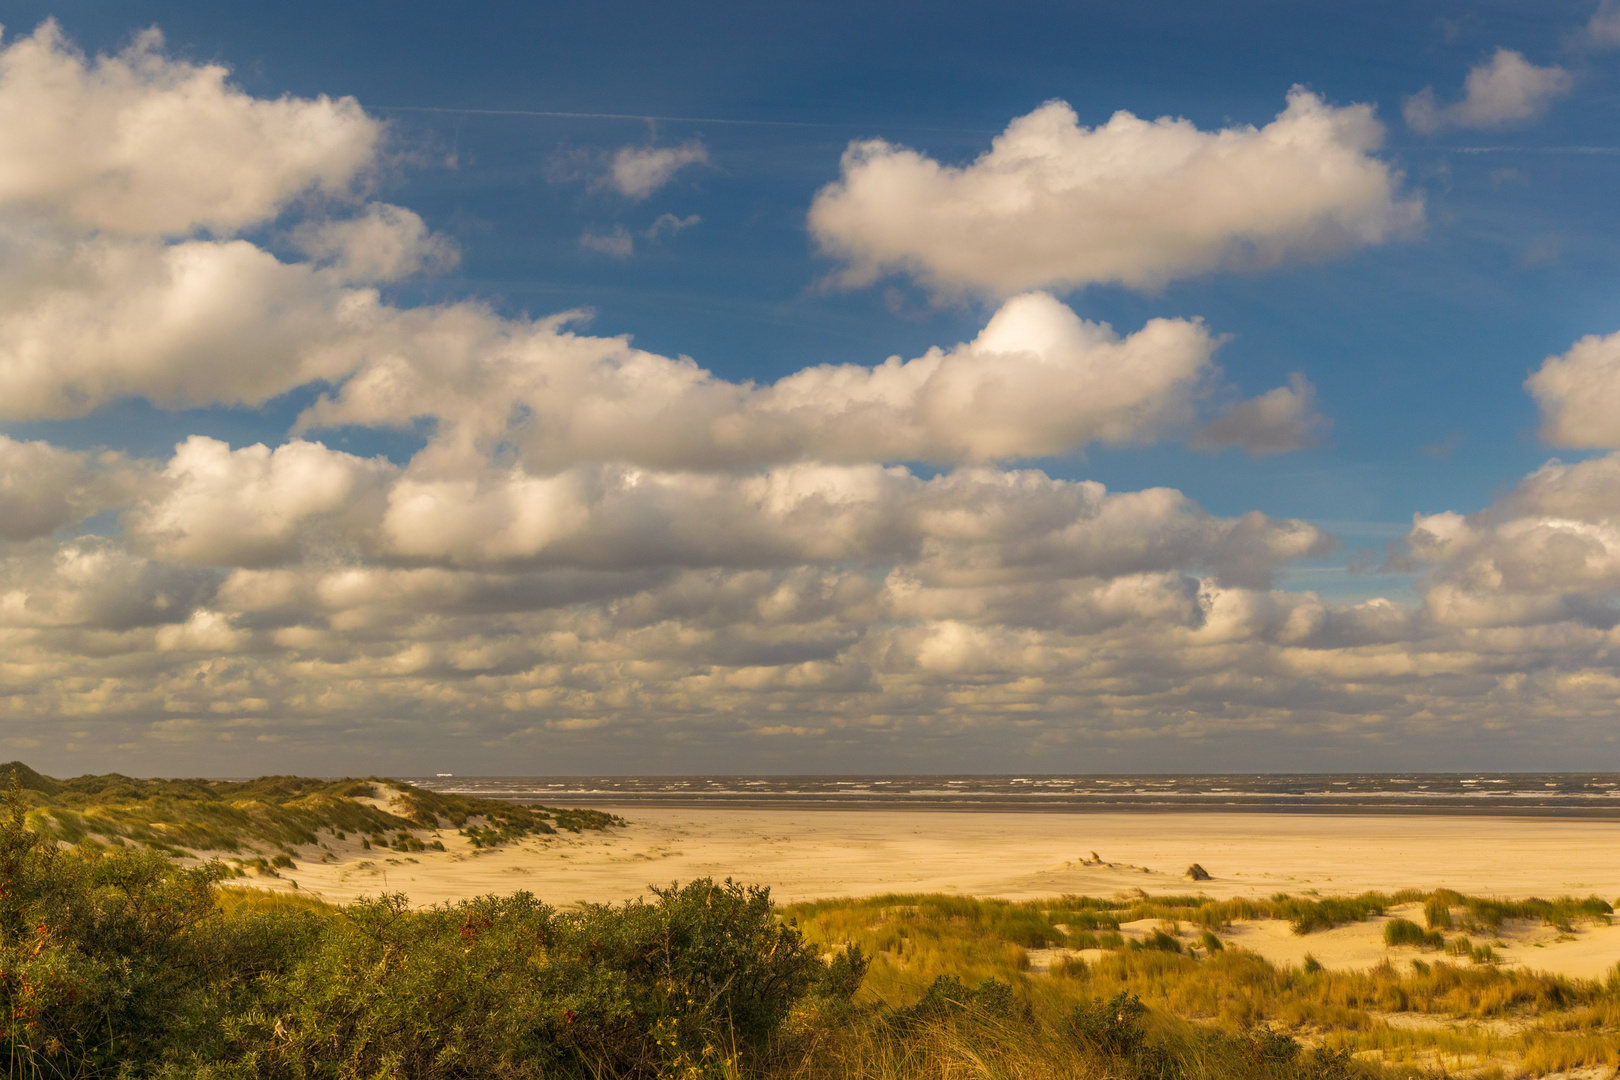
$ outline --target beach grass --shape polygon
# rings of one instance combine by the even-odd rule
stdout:
[[[403,851],[444,850],[440,830],[453,829],[475,847],[494,847],[530,836],[604,829],[623,824],[623,820],[601,811],[544,807],[430,791],[395,780],[380,778],[329,780],[273,775],[245,781],[136,779],[118,774],[90,775],[64,780],[48,777],[19,762],[0,765],[0,782],[16,776],[28,809],[28,827],[61,842],[114,845],[131,844],[177,856],[201,852],[251,855],[241,865],[257,865],[258,859],[290,858],[355,833],[369,845]]]
[[[1041,939],[1040,918],[1063,924],[1079,911],[1106,912],[1119,924],[1154,918],[1216,927],[1233,917],[1289,918],[1296,932],[1312,933],[1337,920],[1431,897],[1405,895],[1356,897],[1310,909],[1291,897],[1260,901],[1198,903],[1196,898],[1060,899],[1026,902],[906,895],[788,905],[781,910],[817,942],[852,942],[873,956],[866,983],[867,1000],[893,1009],[915,998],[940,976],[1005,982],[1038,1015],[1054,1025],[1076,1008],[1125,993],[1139,995],[1164,1025],[1188,1024],[1237,1038],[1260,1031],[1277,1032],[1397,1074],[1425,1072],[1490,1076],[1593,1066],[1620,1067],[1620,972],[1600,980],[1571,979],[1475,962],[1477,946],[1458,956],[1408,963],[1394,957],[1368,971],[1334,971],[1312,964],[1276,966],[1253,952],[1224,945],[1215,930],[1204,929],[1182,949],[1115,947],[1094,960],[1060,959],[1045,973],[1031,971],[1028,943]],[[1448,894],[1441,900],[1510,917],[1549,921],[1607,918],[1606,903],[1590,899],[1514,902],[1479,900]],[[1419,936],[1439,934],[1406,922]]]
[[[1575,980],[1438,959],[1357,972],[1282,966],[1165,916],[1147,935],[1191,944],[1107,950],[1097,959],[1033,971],[1029,952],[1067,936],[1051,917],[1109,909],[1123,924],[1157,906],[1147,898],[1064,898],[1043,904],[922,895],[773,906],[765,890],[706,880],[658,891],[650,901],[557,910],[523,893],[413,909],[398,895],[339,906],[296,894],[217,889],[218,867],[187,867],[136,846],[63,848],[28,830],[21,804],[0,835],[0,989],[11,1022],[3,1034],[12,1076],[151,1077],[623,1077],[748,1080],[1072,1078],[1079,1080],[1347,1080],[1352,1077],[1485,1076],[1619,1064],[1620,979]]]
[[[1513,1077],[1576,1069],[1620,1069],[1620,970],[1600,979],[1575,979],[1502,966],[1487,937],[1532,923],[1562,934],[1609,921],[1613,908],[1601,898],[1499,899],[1443,890],[1241,899],[1126,893],[1019,901],[918,893],[773,905],[766,890],[704,879],[658,891],[646,902],[554,908],[522,892],[415,908],[395,894],[338,906],[304,893],[218,887],[235,863],[174,857],[176,830],[226,831],[261,874],[291,873],[323,846],[285,842],[303,827],[397,851],[453,826],[478,843],[502,843],[546,829],[603,827],[616,819],[537,809],[531,818],[382,780],[136,781],[114,776],[61,781],[19,771],[0,836],[0,1051],[13,1077],[381,1078],[541,1077],[763,1080],[1042,1078],[1089,1080],[1344,1080],[1353,1077]],[[1387,959],[1367,970],[1333,969],[1306,952],[1302,963],[1273,963],[1233,941],[1236,924],[1279,919],[1300,939],[1377,919],[1365,933],[1388,941]],[[95,823],[74,837],[62,821]],[[1420,909],[1425,925],[1399,917]]]

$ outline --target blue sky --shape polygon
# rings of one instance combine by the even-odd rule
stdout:
[[[381,544],[363,525],[333,531],[331,507],[286,525],[273,555],[185,547],[171,501],[188,490],[175,445],[203,435],[229,453],[299,441],[403,470],[375,497],[397,507],[452,440],[445,415],[296,426],[302,413],[379,362],[357,359],[260,390],[202,390],[190,374],[111,382],[90,407],[16,406],[0,427],[13,445],[44,444],[83,485],[119,487],[8,541],[17,604],[72,607],[39,575],[96,536],[145,568],[197,576],[192,600],[114,628],[58,614],[16,624],[38,655],[15,672],[16,751],[42,761],[244,772],[341,760],[347,769],[499,771],[516,754],[527,771],[845,768],[1140,768],[1151,762],[1243,768],[1586,766],[1593,738],[1613,750],[1609,604],[1614,585],[1596,554],[1570,569],[1555,546],[1507,550],[1538,527],[1607,545],[1608,496],[1553,511],[1522,487],[1551,457],[1599,471],[1619,438],[1558,408],[1607,401],[1602,357],[1573,368],[1569,387],[1538,401],[1524,380],[1585,336],[1619,332],[1619,56],[1604,11],[1591,3],[819,5],[389,5],[7,4],[7,44],[52,18],[85,72],[157,26],[163,66],[225,65],[234,101],[351,97],[376,136],[363,165],[317,191],[301,180],[225,229],[203,212],[141,243],[248,242],[289,266],[316,265],[299,228],[404,207],[450,256],[367,282],[390,312],[482,311],[505,327],[588,308],[573,330],[763,387],[817,365],[875,365],[973,341],[1016,289],[971,276],[942,287],[921,234],[871,281],[837,283],[868,233],[818,231],[808,217],[820,194],[854,181],[840,159],[852,142],[879,138],[947,168],[971,168],[1015,120],[1059,99],[1090,130],[1118,112],[1185,119],[1201,133],[1266,127],[1301,86],[1331,111],[1371,105],[1382,139],[1351,157],[1386,176],[1385,202],[1421,209],[1402,226],[1322,194],[1322,216],[1359,214],[1376,239],[1294,245],[1257,268],[1230,254],[1143,285],[1109,276],[1035,283],[1078,317],[1131,336],[1154,319],[1201,325],[1219,346],[1126,440],[1080,435],[1004,453],[875,451],[862,460],[940,485],[974,467],[1038,471],[1054,482],[1098,481],[1115,494],[1173,488],[1214,520],[1302,521],[1321,536],[1277,551],[1258,578],[1219,570],[1218,538],[1131,573],[1172,575],[1198,609],[1172,631],[1144,609],[1103,631],[1061,616],[1030,622],[945,606],[827,616],[737,635],[800,659],[735,661],[602,631],[611,671],[545,646],[558,618],[612,620],[637,603],[660,605],[671,574],[831,573],[893,583],[922,564],[858,545],[832,556],[671,555],[654,527],[612,568],[532,549],[498,555]],[[332,576],[334,570],[504,575],[509,592],[552,589],[556,574],[612,573],[620,582],[566,608],[552,601],[487,618],[428,607],[378,619],[315,609],[231,607],[247,575]],[[1225,658],[1180,640],[1219,621],[1210,589],[1252,589],[1281,613]],[[1288,436],[1201,437],[1228,410],[1283,386],[1305,386]],[[929,683],[916,656],[884,676],[882,662],[907,634],[968,635],[977,658]],[[260,689],[186,701],[165,684],[232,665]],[[614,176],[623,153],[683,152],[695,159],[634,190]],[[419,646],[435,654],[421,685],[381,684],[376,665]],[[18,235],[68,214],[38,192],[1,209]],[[1470,514],[1470,542],[1414,540],[1414,515]],[[497,442],[479,443],[482,465],[540,478],[551,467]],[[1501,59],[1514,53],[1509,99],[1466,94],[1464,81]],[[1081,686],[1058,675],[1123,653],[1161,658]],[[1045,579],[1053,590],[1124,580],[1090,566]],[[474,639],[503,658],[481,669],[446,659]],[[1372,632],[1366,604],[1396,604],[1404,630]],[[1280,630],[1309,591],[1318,635]],[[675,641],[707,622],[685,609],[657,624]],[[76,655],[95,656],[95,689],[63,680]],[[278,362],[217,346],[220,369]],[[340,706],[317,703],[320,677],[352,687]],[[131,230],[99,218],[74,235],[88,242]],[[740,485],[772,464],[704,468]],[[447,721],[408,704],[443,691]],[[610,448],[586,459],[616,469],[636,454]],[[1009,563],[1027,537],[1001,537],[993,558]],[[18,326],[40,300],[16,283]],[[1497,614],[1454,614],[1462,593]],[[1410,103],[1428,87],[1437,105],[1429,120]],[[225,628],[175,647],[187,626]],[[1106,199],[1132,199],[1130,171]],[[457,473],[484,492],[492,474]]]
[[[428,296],[481,296],[514,313],[592,307],[595,329],[667,355],[686,354],[726,377],[769,379],[818,362],[871,362],[971,336],[985,316],[983,303],[934,308],[909,290],[898,318],[880,288],[827,295],[812,288],[828,267],[805,236],[804,211],[851,138],[885,137],[955,163],[975,158],[1012,117],[1059,97],[1094,125],[1118,110],[1186,117],[1205,128],[1270,120],[1295,82],[1340,103],[1372,102],[1392,128],[1384,154],[1430,202],[1424,236],[1329,262],[1250,275],[1209,275],[1148,295],[1104,287],[1070,294],[1082,315],[1126,324],[1195,312],[1232,339],[1220,361],[1240,387],[1257,393],[1299,369],[1315,381],[1335,428],[1327,446],[1297,459],[1243,464],[1195,453],[1094,452],[1087,462],[1053,464],[1119,485],[1170,484],[1195,493],[1212,509],[1407,524],[1413,511],[1480,505],[1548,454],[1535,438],[1536,410],[1518,386],[1543,357],[1620,321],[1613,290],[1620,211],[1609,191],[1620,154],[1612,61],[1569,49],[1592,4],[1276,5],[1067,5],[821,5],[799,10],[720,5],[485,5],[459,12],[395,5],[288,5],[258,13],[188,5],[14,5],[13,33],[53,14],[86,50],[118,50],[137,27],[161,26],[174,54],[229,64],[239,85],[258,95],[350,94],[393,126],[400,149],[424,160],[400,168],[383,193],[462,241],[463,266],[427,285]],[[1536,123],[1424,137],[1399,124],[1401,101],[1427,84],[1455,94],[1469,68],[1504,43],[1538,62],[1579,66],[1582,87]],[[551,180],[570,153],[647,141],[678,144],[698,137],[716,165],[687,172],[647,202],[627,206],[615,192]],[[703,225],[621,262],[579,247],[582,230],[646,229],[661,213],[700,214]],[[499,115],[459,110],[579,112],[712,118],[707,122]],[[257,438],[280,434],[284,417],[236,421]],[[173,439],[141,422],[154,451]]]

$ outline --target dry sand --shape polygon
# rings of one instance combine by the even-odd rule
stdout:
[[[314,862],[309,848],[285,881],[254,879],[252,884],[299,888],[338,902],[384,891],[403,892],[419,905],[523,888],[554,904],[617,901],[644,894],[647,886],[709,876],[769,885],[778,901],[900,892],[937,892],[1025,899],[1072,893],[1106,896],[1137,888],[1152,894],[1199,892],[1216,897],[1316,892],[1326,895],[1446,886],[1468,894],[1513,897],[1596,894],[1612,902],[1620,893],[1620,820],[1461,816],[1346,816],[1285,814],[981,812],[883,810],[652,808],[613,808],[632,823],[607,834],[570,834],[476,852],[451,830],[441,835],[448,852],[361,851],[356,842],[327,841],[329,863]],[[1239,924],[1226,939],[1282,962],[1301,963],[1307,950],[1328,967],[1365,967],[1412,951],[1383,948],[1380,919],[1301,938],[1274,921]],[[1477,945],[1500,940],[1510,963],[1587,977],[1605,974],[1620,960],[1620,927],[1581,926],[1569,941],[1547,927],[1509,926],[1500,939],[1475,936]],[[1208,869],[1214,880],[1192,884],[1181,876],[1193,861]],[[1104,865],[1084,865],[1095,850]]]

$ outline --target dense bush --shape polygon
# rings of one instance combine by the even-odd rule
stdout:
[[[216,977],[231,967],[230,942],[218,935],[212,893],[216,874],[209,870],[180,871],[160,854],[120,848],[89,858],[61,850],[24,828],[24,808],[14,789],[10,813],[0,830],[0,1014],[5,1022],[3,1051],[13,1070],[38,1075],[113,1074],[123,1062],[155,1060],[173,1041],[191,1039],[206,1022],[211,1002],[230,997],[229,981]]]
[[[325,921],[317,943],[286,972],[265,981],[256,1013],[232,1022],[233,1057],[258,1076],[457,1076],[653,1075],[757,1051],[826,970],[795,929],[774,919],[766,890],[702,881],[658,892],[654,901],[560,913],[525,893],[412,912],[399,895],[353,904]]]
[[[1147,1036],[1142,1022],[1147,1010],[1138,996],[1121,991],[1110,1000],[1095,999],[1075,1006],[1070,1017],[1070,1026],[1081,1041],[1112,1057],[1135,1055],[1145,1046]]]
[[[0,1009],[6,1019],[0,1051],[15,1076],[397,1077],[402,1078],[698,1075],[759,1055],[795,1005],[816,994],[847,998],[857,990],[867,961],[859,949],[845,949],[830,966],[774,913],[767,890],[704,880],[655,892],[651,901],[560,912],[523,893],[412,911],[401,896],[386,896],[337,909],[314,903],[220,905],[217,868],[183,870],[153,851],[62,849],[25,829],[24,806],[14,792],[10,816],[0,828]]]

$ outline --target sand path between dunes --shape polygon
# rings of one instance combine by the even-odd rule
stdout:
[[[1325,895],[1446,886],[1467,894],[1512,897],[1596,894],[1613,903],[1620,894],[1620,820],[1461,816],[1007,812],[635,807],[609,808],[630,820],[630,826],[603,834],[568,834],[477,852],[450,829],[441,834],[448,852],[364,851],[326,837],[331,863],[315,862],[310,848],[284,879],[250,879],[243,884],[301,889],[338,902],[391,890],[424,904],[524,889],[553,904],[617,901],[644,894],[647,886],[708,876],[768,885],[778,901],[900,892],[939,892],[1026,899],[1071,893],[1107,896],[1137,887],[1151,894],[1202,892],[1218,898],[1316,890]],[[1285,924],[1242,923],[1229,938],[1279,961],[1300,962],[1307,950],[1328,966],[1365,967],[1384,957],[1379,920],[1304,938],[1289,935]],[[1512,934],[1509,958],[1535,968],[1591,977],[1609,971],[1620,958],[1620,928],[1582,926],[1571,942],[1529,927]],[[1194,861],[1215,877],[1195,885],[1181,876]],[[1095,850],[1105,865],[1081,865]]]

